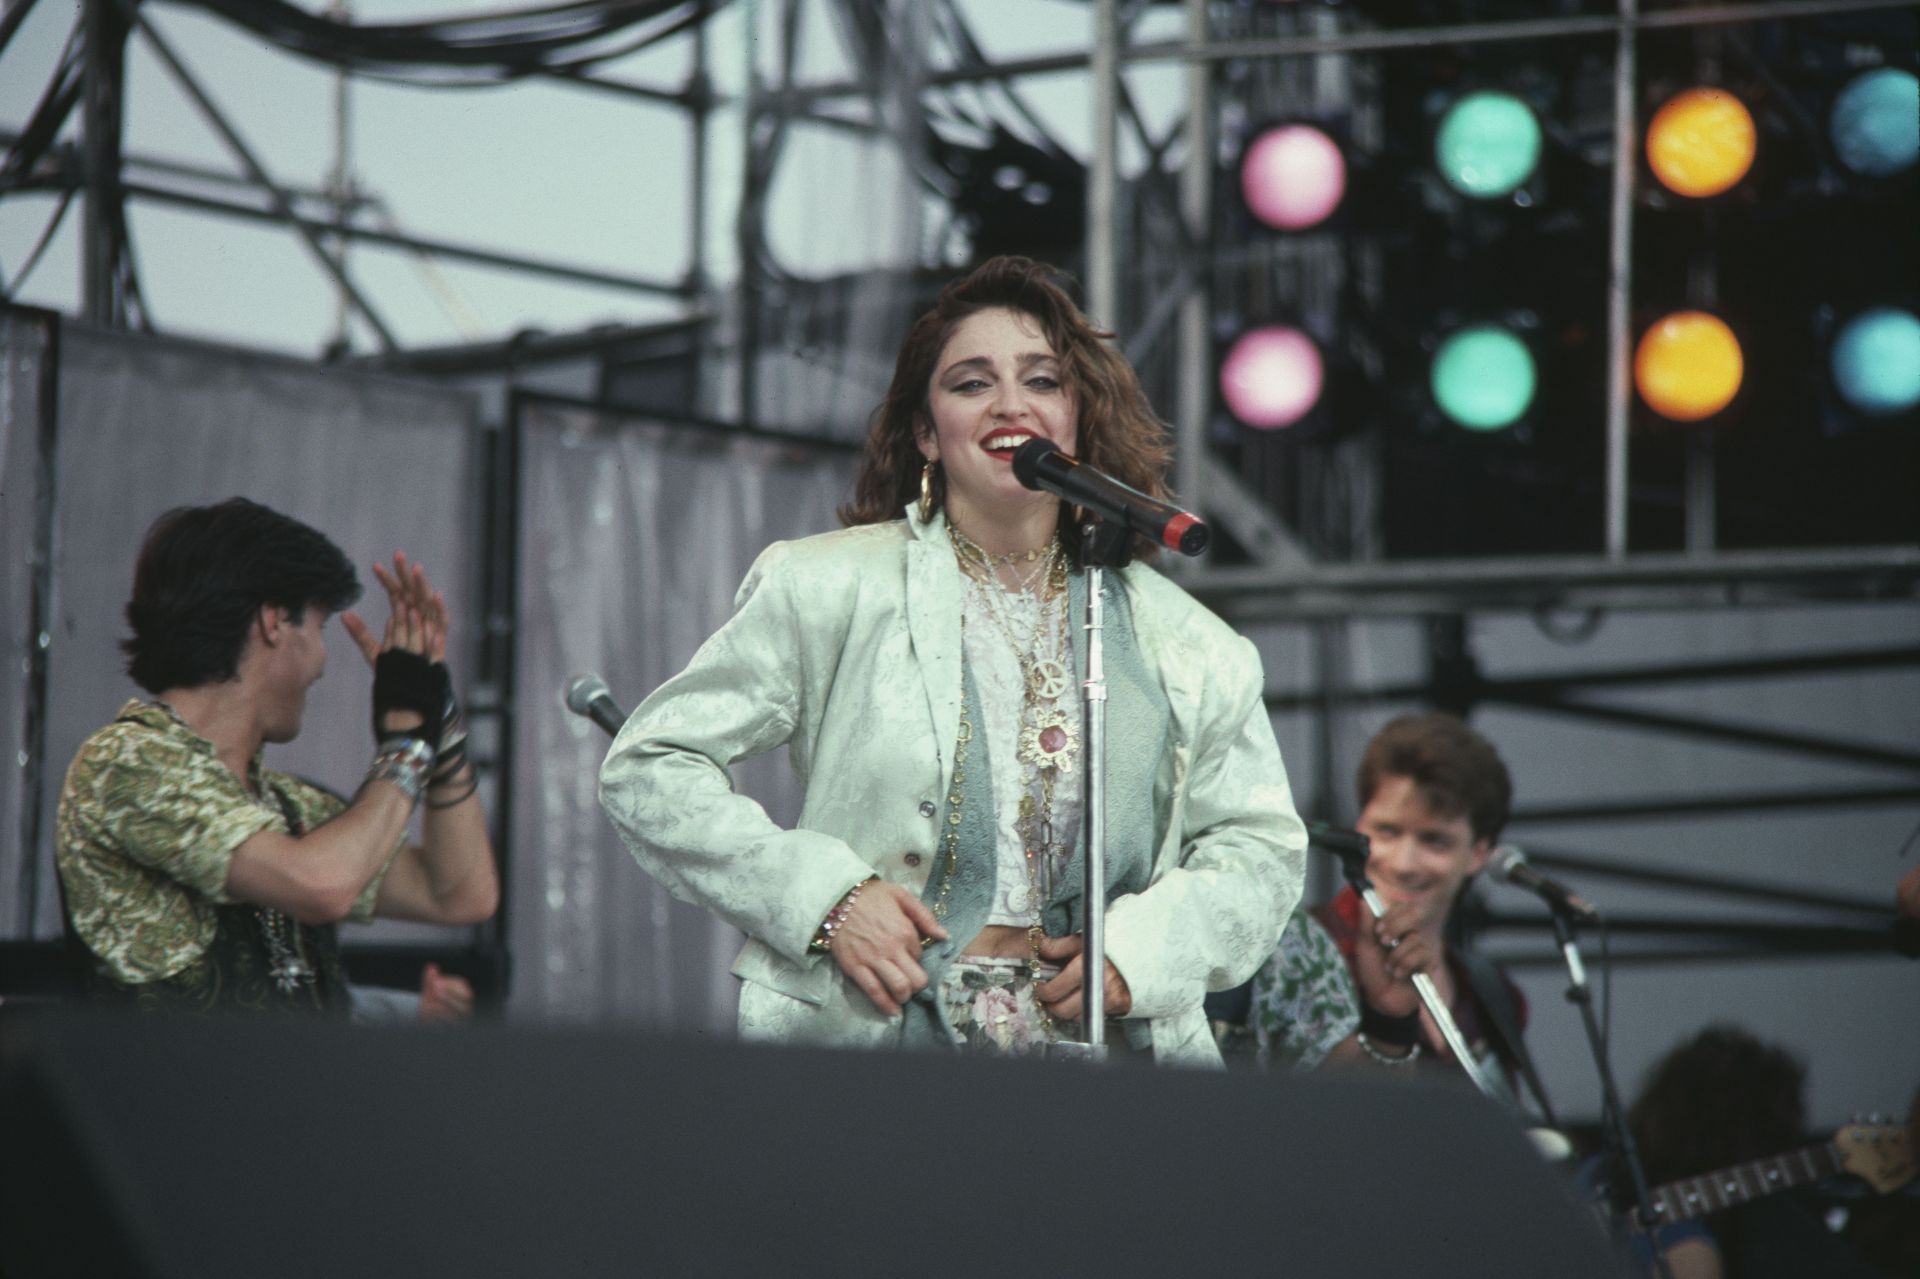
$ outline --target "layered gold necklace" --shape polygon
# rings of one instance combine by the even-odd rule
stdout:
[[[1029,772],[1019,801],[1017,828],[1022,843],[1030,901],[1040,907],[1051,897],[1053,861],[1060,846],[1053,823],[1057,783],[1073,771],[1079,747],[1079,726],[1064,699],[1072,684],[1065,618],[1067,598],[1067,558],[1057,538],[1040,550],[994,556],[949,523],[949,532],[960,568],[980,587],[987,615],[1011,649],[1023,677],[1016,758]],[[1026,598],[1033,624],[1026,628],[1017,623],[1008,595]],[[1000,570],[1009,568],[1015,584],[1010,591]]]
[[[1022,673],[1024,694],[1017,747],[1019,761],[1046,773],[1071,774],[1079,743],[1078,725],[1060,701],[1071,685],[1065,609],[1067,594],[1067,558],[1057,538],[1039,550],[992,555],[950,523],[948,528],[960,568],[986,589],[982,591],[989,617],[1010,646]],[[1033,620],[1023,636],[1008,601],[1009,594],[1027,599]],[[999,569],[1011,568],[1015,586],[1009,591]]]

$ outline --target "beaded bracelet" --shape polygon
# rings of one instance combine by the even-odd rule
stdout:
[[[878,876],[871,876],[851,888],[828,913],[811,940],[808,947],[809,953],[824,954],[830,951],[837,932],[842,926],[861,890]]]
[[[1404,1067],[1412,1064],[1421,1055],[1421,1045],[1415,1041],[1405,1055],[1391,1055],[1380,1052],[1373,1044],[1365,1032],[1356,1032],[1355,1038],[1364,1053],[1375,1062],[1389,1067]]]
[[[434,755],[433,746],[420,738],[411,736],[393,736],[382,741],[367,775],[367,782],[385,781],[393,785],[405,795],[410,805],[417,804],[426,786]]]

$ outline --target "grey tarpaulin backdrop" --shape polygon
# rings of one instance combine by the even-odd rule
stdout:
[[[36,643],[32,615],[38,508],[39,435],[43,408],[42,379],[49,367],[53,320],[24,312],[0,311],[0,548],[0,616],[6,620],[0,644],[0,784],[0,903],[10,907],[0,913],[0,938],[20,935],[27,925],[26,901],[34,894],[38,865],[23,853],[29,836],[24,826],[32,755],[26,738],[31,658]]]
[[[616,417],[523,400],[520,418],[521,543],[518,561],[512,844],[516,851],[508,926],[517,960],[511,1006],[517,1014],[564,1020],[614,1020],[731,1033],[737,992],[728,970],[740,937],[711,914],[677,903],[635,864],[599,808],[595,784],[609,740],[599,728],[563,710],[562,689],[573,673],[598,672],[627,711],[686,662],[701,642],[731,613],[734,590],[766,544],[835,528],[834,511],[850,492],[854,456],[848,450]],[[789,825],[799,810],[799,791],[781,750],[735,769],[736,785],[762,802],[776,820]]]
[[[60,328],[51,642],[48,673],[48,728],[35,896],[7,912],[12,935],[58,936],[59,908],[50,861],[55,807],[63,771],[85,736],[111,719],[124,699],[137,694],[115,645],[126,634],[122,613],[140,540],[152,520],[169,507],[244,495],[319,527],[344,549],[371,593],[361,603],[377,626],[387,609],[367,566],[403,548],[426,566],[465,628],[450,655],[457,679],[472,669],[478,541],[476,416],[471,396],[388,377],[65,323]],[[300,739],[268,750],[269,764],[348,792],[359,784],[371,753],[366,663],[337,624],[330,624],[327,674],[311,693]],[[444,935],[440,930],[382,922],[376,935],[394,941]],[[16,557],[9,554],[7,594],[13,600]]]

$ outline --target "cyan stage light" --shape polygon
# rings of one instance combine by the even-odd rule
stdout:
[[[1645,402],[1659,415],[1678,422],[1698,422],[1725,408],[1739,391],[1745,371],[1741,346],[1730,328],[1716,316],[1704,312],[1690,311],[1667,314],[1645,332],[1635,352],[1634,381]]]
[[[1846,402],[1861,412],[1876,417],[1901,413],[1920,403],[1920,317],[1896,307],[1877,307],[1859,314],[1842,327],[1831,349],[1831,368],[1836,385]]]
[[[1470,430],[1492,432],[1511,426],[1530,407],[1538,382],[1533,356],[1524,342],[1510,331],[1492,324],[1464,328],[1445,339],[1436,353],[1430,373],[1430,390],[1443,413],[1457,424]]]
[[[1829,134],[1840,162],[1854,172],[1873,177],[1888,176],[1913,166],[1920,157],[1920,77],[1903,69],[1885,67],[1865,72],[1848,83],[1836,97],[1829,121]]]
[[[1278,230],[1295,231],[1313,227],[1332,215],[1346,191],[1346,162],[1338,145],[1325,132],[1305,124],[1275,126],[1260,133],[1247,148],[1240,165],[1241,190],[1248,207],[1260,221]]]
[[[1675,193],[1690,197],[1708,197],[1728,190],[1747,174],[1755,158],[1757,129],[1747,108],[1734,94],[1720,88],[1702,87],[1685,90],[1668,101],[1654,115],[1645,134],[1648,163],[1658,180]]]
[[[1292,426],[1310,412],[1321,396],[1325,375],[1322,357],[1313,340],[1298,329],[1285,326],[1266,326],[1245,332],[1231,347],[1220,368],[1220,389],[1229,411],[1241,422],[1257,429],[1278,429]]]
[[[1532,111],[1513,94],[1484,90],[1462,97],[1446,110],[1438,130],[1435,147],[1436,164],[1444,179],[1457,191],[1473,198],[1492,199],[1510,194],[1533,174],[1539,163],[1542,136],[1540,126]]]

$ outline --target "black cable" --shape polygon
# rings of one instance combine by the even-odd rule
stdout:
[[[61,225],[72,201],[78,192],[78,188],[71,187],[62,192],[58,205],[38,241],[29,253],[19,272],[10,284],[0,275],[0,300],[10,300],[32,273]]]
[[[317,16],[283,0],[173,0],[205,10],[284,49],[353,71],[434,67],[482,68],[507,77],[533,73],[555,65],[581,66],[625,56],[712,14],[693,0],[603,0],[599,3],[553,5],[422,24],[355,24]],[[662,21],[663,27],[617,49],[582,53],[581,49],[643,24]]]

